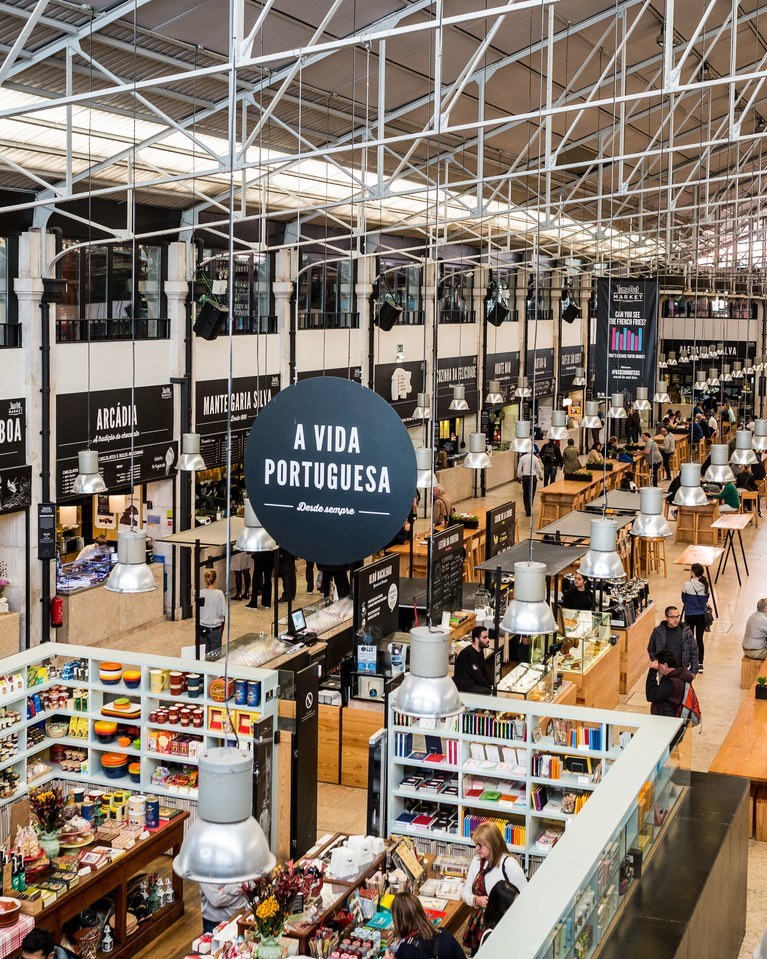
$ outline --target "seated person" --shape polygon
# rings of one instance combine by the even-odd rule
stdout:
[[[711,493],[707,494],[710,500],[718,500],[720,504],[719,508],[721,512],[737,512],[740,505],[740,496],[736,486],[732,481],[728,481],[724,486],[719,493]]]
[[[471,636],[471,643],[462,650],[455,658],[453,680],[458,690],[462,692],[482,694],[492,694],[493,678],[492,659],[486,659],[485,651],[490,645],[489,631],[482,625],[478,625],[473,628]]]
[[[637,487],[636,485],[633,471],[630,470],[625,472],[620,482],[619,489],[626,491],[637,492]]]
[[[74,959],[74,953],[55,943],[53,935],[47,930],[35,928],[24,938],[21,944],[21,959]]]
[[[761,457],[763,455],[759,452],[757,452],[757,462],[751,465],[750,469],[754,479],[758,482],[764,480],[767,475],[765,468],[764,462]]]
[[[587,457],[586,466],[600,466],[604,464],[603,447],[602,443],[598,441],[593,444],[592,448]]]
[[[748,658],[763,660],[767,659],[767,598],[761,598],[756,604],[756,611],[752,613],[747,621],[742,642],[743,655]]]
[[[76,558],[76,562],[87,560],[94,560],[109,551],[108,543],[106,535],[100,534],[93,543],[89,544],[82,549]]]
[[[595,603],[593,594],[588,579],[579,572],[575,572],[573,586],[564,593],[560,604],[562,609],[579,610],[593,610]]]

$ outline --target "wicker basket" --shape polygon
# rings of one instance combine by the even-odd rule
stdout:
[[[69,730],[69,726],[68,722],[64,722],[53,720],[46,721],[46,734],[51,738],[57,739],[67,736]]]

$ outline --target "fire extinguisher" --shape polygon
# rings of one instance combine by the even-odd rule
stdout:
[[[61,597],[56,596],[51,599],[50,606],[51,626],[55,628],[60,628],[63,624],[63,601]]]

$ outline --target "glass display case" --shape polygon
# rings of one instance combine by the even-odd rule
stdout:
[[[611,649],[611,618],[609,613],[597,613],[586,610],[573,610],[561,609],[559,615],[559,631],[558,640],[561,644],[559,670],[585,673]]]
[[[86,559],[58,565],[56,581],[56,590],[58,594],[68,595],[78,591],[91,588],[105,582],[112,568],[112,551],[107,549],[102,552],[96,550]]]
[[[527,645],[528,661],[520,663],[499,682],[498,690],[504,694],[516,698],[528,699],[534,701],[549,702],[553,700],[560,684],[558,676],[555,636],[548,634],[537,634],[524,638],[529,640]]]

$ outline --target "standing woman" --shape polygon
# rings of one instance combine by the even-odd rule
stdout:
[[[205,644],[207,653],[221,648],[223,628],[226,614],[226,602],[223,592],[215,587],[217,576],[215,569],[205,569],[204,574],[205,588],[200,590],[198,603],[200,607],[199,614],[200,644]]]
[[[685,621],[692,631],[697,641],[699,660],[699,672],[703,671],[704,650],[705,616],[708,607],[709,587],[702,564],[694,563],[691,567],[691,578],[683,584],[681,596],[684,612]]]
[[[464,936],[463,944],[473,954],[479,948],[484,926],[484,911],[488,902],[488,895],[496,883],[503,880],[510,883],[521,891],[527,882],[524,872],[514,857],[509,855],[504,838],[498,826],[490,821],[479,825],[472,835],[476,850],[476,854],[472,860],[462,892],[462,899],[475,910],[468,922]]]

